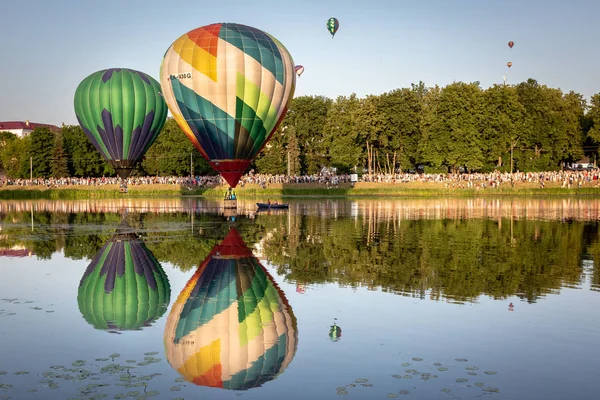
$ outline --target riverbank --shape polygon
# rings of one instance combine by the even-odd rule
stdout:
[[[445,183],[427,182],[392,183],[378,183],[358,182],[353,189],[349,183],[330,187],[317,184],[270,184],[266,189],[252,183],[235,189],[238,197],[262,199],[271,198],[300,197],[353,197],[357,196],[370,197],[380,196],[391,197],[449,197],[510,196],[537,196],[541,195],[564,196],[600,196],[600,189],[595,182],[581,187],[561,188],[559,183],[547,183],[544,188],[540,188],[539,183],[517,182],[513,188],[509,183],[495,188],[490,187],[482,188],[448,187]],[[5,186],[0,188],[0,199],[77,199],[100,198],[193,196],[223,197],[228,187],[224,185],[206,188],[189,188],[181,185],[156,184],[152,185],[132,185],[128,187],[128,193],[120,193],[118,185],[88,186],[64,186],[53,188],[34,186]]]

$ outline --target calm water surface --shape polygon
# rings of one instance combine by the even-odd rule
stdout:
[[[600,199],[522,199],[346,200],[291,201],[289,211],[256,212],[254,202],[241,202],[235,218],[217,202],[194,198],[156,200],[38,201],[0,202],[0,399],[197,399],[202,398],[377,399],[396,398],[419,399],[596,399],[600,395],[598,382],[600,322]]]

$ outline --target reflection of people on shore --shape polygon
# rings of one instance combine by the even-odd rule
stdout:
[[[512,302],[509,304],[509,311],[514,311],[514,306]]]

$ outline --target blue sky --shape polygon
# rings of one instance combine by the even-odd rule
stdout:
[[[322,95],[332,98],[353,93],[362,96],[381,93],[422,81],[428,86],[444,86],[454,81],[479,81],[484,88],[501,81],[505,73],[508,83],[518,83],[531,77],[546,85],[580,93],[587,97],[600,91],[600,58],[597,23],[600,12],[600,2],[593,0],[344,0],[306,0],[302,1],[246,0],[181,1],[133,0],[72,1],[64,0],[20,0],[3,2],[0,27],[0,120],[28,120],[41,123],[77,124],[73,108],[73,96],[78,83],[92,72],[111,67],[131,68],[145,72],[158,79],[160,64],[165,51],[174,40],[191,29],[217,22],[237,22],[265,30],[280,40],[290,51],[296,64],[302,64],[306,70],[298,81],[296,95]],[[333,40],[324,25],[331,15],[339,19],[340,27]],[[516,44],[511,50],[506,43],[511,40]],[[507,61],[514,63],[510,70],[506,66]]]

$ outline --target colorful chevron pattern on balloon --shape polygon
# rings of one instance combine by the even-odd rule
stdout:
[[[167,105],[182,129],[197,149],[228,182],[234,188],[248,166],[264,146],[284,116],[295,89],[295,70],[292,58],[287,50],[277,39],[258,29],[243,25],[230,23],[218,23],[194,29],[175,40],[165,54],[161,67],[160,80]]]
[[[185,379],[198,385],[235,390],[244,390],[259,386],[279,375],[294,357],[297,345],[297,329],[296,320],[284,295],[267,272],[244,243],[238,232],[233,228],[221,244],[216,246],[189,281],[174,304],[168,318],[165,330],[165,344],[168,361]]]

